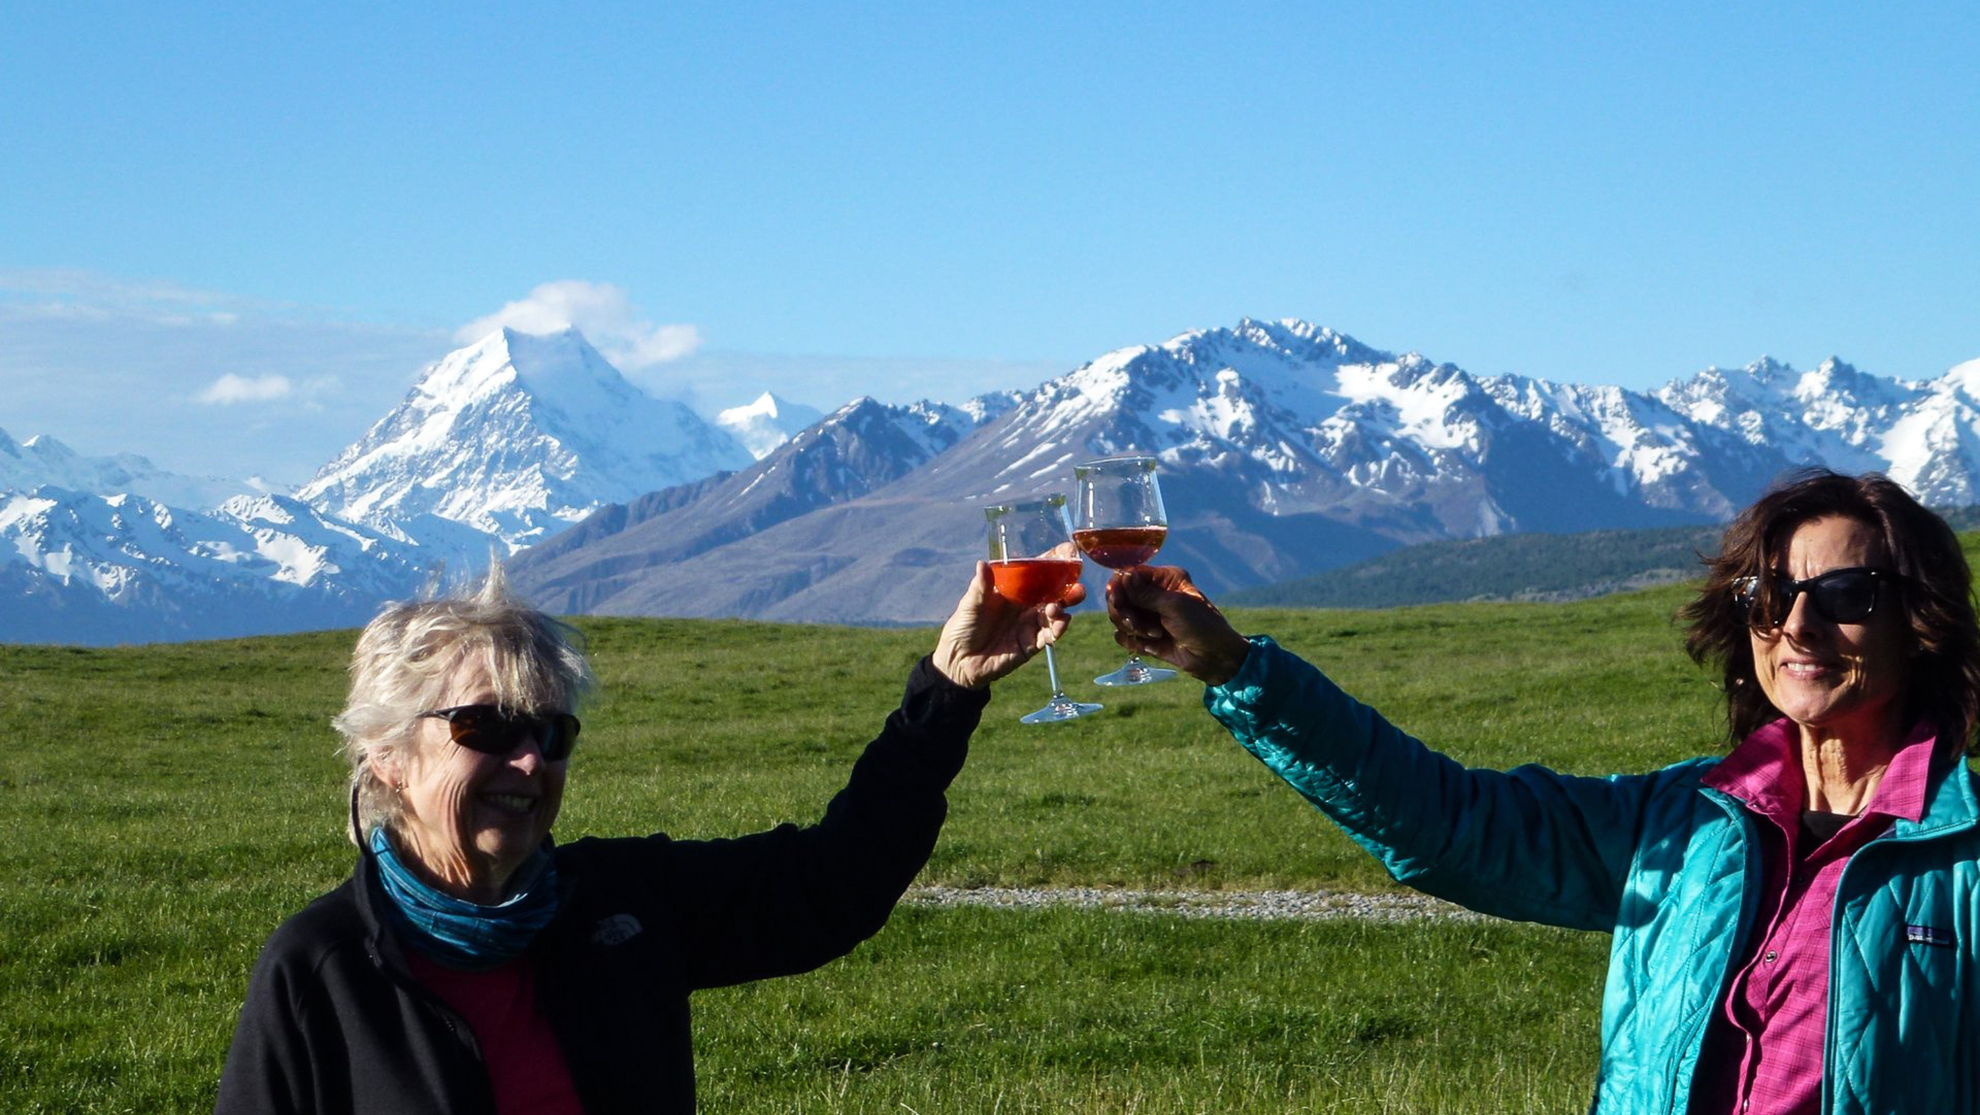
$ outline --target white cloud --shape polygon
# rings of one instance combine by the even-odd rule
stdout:
[[[631,371],[682,358],[699,348],[702,340],[698,328],[690,324],[654,324],[641,318],[622,289],[612,284],[565,280],[538,285],[522,300],[510,302],[496,312],[462,326],[455,334],[456,342],[467,345],[504,326],[528,333],[547,333],[574,326],[620,369]]]
[[[121,317],[166,325],[184,325],[204,320],[225,324],[233,322],[250,300],[215,292],[196,290],[163,280],[132,280],[74,268],[46,268],[38,269],[0,269],[0,314],[17,320],[52,319],[101,319]]]
[[[0,266],[0,425],[17,438],[45,432],[87,455],[138,452],[160,467],[193,475],[265,477],[281,485],[300,484],[401,400],[422,369],[449,351],[451,330],[376,324],[354,319],[351,313],[73,269],[21,270]],[[270,376],[288,380],[288,394],[255,400],[274,391]]]
[[[199,402],[220,405],[270,401],[288,396],[293,391],[293,383],[285,376],[272,374],[249,378],[229,373],[222,375],[197,396]]]

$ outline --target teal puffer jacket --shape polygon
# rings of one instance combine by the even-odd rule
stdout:
[[[1604,996],[1600,1074],[1593,1110],[1609,1115],[1685,1112],[1706,1026],[1753,920],[1759,865],[1754,820],[1732,799],[1699,783],[1717,759],[1691,760],[1645,775],[1575,778],[1530,765],[1507,772],[1471,770],[1427,748],[1351,698],[1305,662],[1260,636],[1238,676],[1205,692],[1205,705],[1238,741],[1378,858],[1403,884],[1489,915],[1614,934]],[[1980,1113],[1980,820],[1973,776],[1963,762],[1934,773],[1922,821],[1901,821],[1857,853],[1844,870],[1834,914],[1823,1111],[1869,1115]]]

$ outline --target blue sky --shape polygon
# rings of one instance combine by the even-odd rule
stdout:
[[[645,387],[713,410],[769,389],[824,409],[864,392],[893,402],[1031,385],[1108,350],[1252,317],[1298,317],[1472,370],[1641,387],[1770,354],[1804,368],[1836,354],[1875,374],[1924,379],[1980,355],[1980,22],[1956,5],[1224,4],[887,4],[288,5],[73,4],[13,11],[0,43],[0,425],[16,438],[46,432],[87,453],[139,452],[180,470],[300,480],[404,395],[420,368],[492,315],[568,312]]]

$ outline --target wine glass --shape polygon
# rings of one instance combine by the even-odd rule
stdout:
[[[1064,494],[1054,493],[1022,501],[985,507],[990,565],[996,592],[1012,602],[1025,607],[1061,602],[1070,588],[1080,580],[1081,562],[1069,538]],[[1026,724],[1056,723],[1100,711],[1102,704],[1073,701],[1060,686],[1051,645],[1043,649],[1053,693],[1045,706],[1019,719]]]
[[[1152,456],[1123,456],[1086,462],[1075,467],[1077,485],[1073,538],[1080,551],[1099,565],[1119,571],[1145,564],[1161,548],[1167,534],[1167,519],[1156,474],[1158,461]],[[1147,666],[1136,653],[1119,669],[1093,680],[1104,687],[1148,684],[1176,677],[1176,670]]]

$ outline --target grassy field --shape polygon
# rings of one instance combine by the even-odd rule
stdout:
[[[1605,937],[1508,924],[1227,923],[1123,913],[909,908],[854,955],[817,973],[696,998],[705,1112],[1185,1112],[1582,1110],[1592,1087]],[[350,632],[114,650],[0,646],[0,1112],[174,1112],[207,1110],[252,958],[276,923],[349,872],[332,717],[341,702]],[[1003,682],[952,794],[951,822],[923,881],[955,884],[1394,889],[1380,869],[1238,747],[1201,711],[1199,686],[1181,682],[1126,692],[1070,687],[1109,706],[1093,719],[1037,729],[1014,723],[1047,692],[1041,663]],[[605,689],[589,710],[558,833],[724,835],[817,816],[934,633],[653,620],[583,621]],[[1720,748],[1721,724],[1712,686],[1683,656],[1670,616],[1684,593],[1673,588],[1565,605],[1452,605],[1382,612],[1242,611],[1241,628],[1272,633],[1404,726],[1473,765],[1538,761],[1580,773],[1640,769]],[[1062,648],[1061,671],[1082,684],[1120,656],[1089,614]]]

